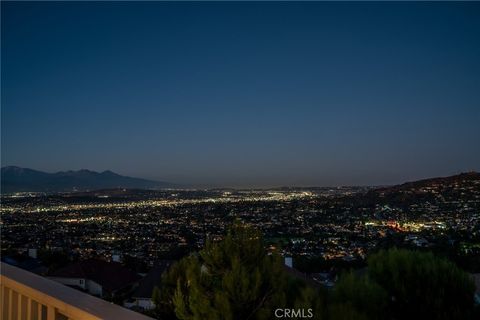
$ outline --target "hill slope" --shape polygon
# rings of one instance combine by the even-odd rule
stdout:
[[[469,172],[452,176],[433,178],[409,182],[402,184],[388,187],[384,187],[371,190],[363,197],[364,201],[368,201],[372,203],[377,203],[403,205],[417,204],[423,202],[435,203],[437,201],[478,201],[478,195],[480,191],[480,173],[474,172]]]

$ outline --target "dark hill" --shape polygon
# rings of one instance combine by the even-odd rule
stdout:
[[[409,182],[398,185],[388,187],[384,187],[371,190],[363,197],[363,201],[371,203],[402,205],[409,205],[422,202],[428,202],[433,203],[439,199],[443,201],[464,201],[475,200],[475,193],[480,187],[480,173],[474,172],[469,172],[452,176],[433,178]]]

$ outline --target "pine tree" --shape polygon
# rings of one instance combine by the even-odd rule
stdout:
[[[268,255],[260,231],[237,223],[229,231],[225,238],[218,242],[208,241],[204,249],[198,254],[188,258],[188,263],[184,264],[184,275],[178,277],[175,291],[172,299],[176,316],[180,319],[189,320],[226,320],[273,319],[275,309],[299,306],[319,309],[321,305],[317,290],[307,289],[303,282],[289,277],[285,271],[281,258],[276,255]]]
[[[444,320],[451,319],[468,319],[473,316],[474,300],[474,292],[475,288],[472,280],[468,274],[446,259],[435,256],[431,253],[394,249],[386,251],[381,251],[368,258],[368,271],[369,277],[385,289],[389,296],[389,312],[392,318],[399,319],[407,319],[411,318]]]
[[[350,272],[341,276],[332,293],[332,303],[330,307],[330,320],[362,319],[380,320],[386,318],[386,310],[388,299],[387,292],[379,285],[367,276],[360,276]]]

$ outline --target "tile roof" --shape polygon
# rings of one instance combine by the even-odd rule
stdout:
[[[72,264],[51,273],[49,276],[55,277],[76,278],[82,278],[92,280],[99,284],[107,291],[114,292],[127,286],[139,280],[141,277],[132,271],[126,268],[119,263],[115,262],[108,262],[96,259],[89,259]]]
[[[173,262],[172,260],[160,260],[155,265],[140,282],[138,287],[132,295],[133,298],[152,298],[153,290],[155,286],[160,286],[161,282],[161,277],[164,272],[168,269]]]

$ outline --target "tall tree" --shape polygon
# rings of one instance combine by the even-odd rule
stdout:
[[[350,272],[341,276],[332,293],[331,305],[329,309],[330,319],[334,320],[363,319],[380,320],[386,318],[386,310],[388,299],[387,292],[379,285],[367,276],[362,275],[360,276]]]
[[[223,319],[227,320],[270,319],[274,318],[274,311],[278,308],[294,308],[295,305],[305,307],[319,306],[318,292],[312,289],[308,290],[302,282],[288,276],[280,257],[276,255],[268,255],[260,232],[252,228],[236,223],[221,242],[209,241],[199,255],[190,257],[185,269],[184,277],[179,277],[173,299],[176,315],[179,319],[192,320],[208,319],[217,320]]]
[[[381,251],[368,258],[368,276],[385,289],[389,296],[389,304],[388,309],[392,318],[399,319],[437,319],[441,320],[454,319],[468,319],[472,317],[474,308],[474,292],[475,288],[472,280],[468,274],[446,259],[437,257],[432,254],[406,250],[392,249],[386,251]]]

